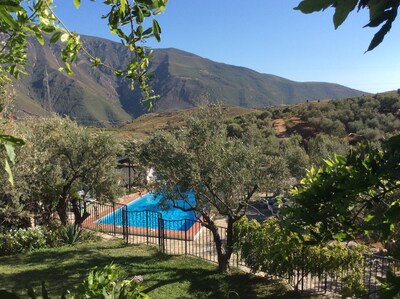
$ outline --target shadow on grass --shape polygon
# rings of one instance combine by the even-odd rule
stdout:
[[[157,251],[150,248],[145,251],[139,248],[139,250],[116,241],[106,242],[84,244],[72,247],[68,246],[44,250],[13,256],[1,257],[0,260],[1,288],[16,292],[21,295],[26,293],[27,286],[30,285],[36,288],[40,287],[41,281],[45,281],[50,293],[59,294],[66,289],[71,289],[82,282],[92,268],[97,267],[103,267],[112,262],[120,265],[123,269],[131,264],[139,264],[145,261],[154,258],[151,254]],[[133,256],[136,253],[140,254]]]
[[[143,275],[145,279],[144,284],[147,293],[153,298],[178,298],[182,299],[197,298],[282,298],[299,298],[298,293],[288,292],[288,287],[281,282],[238,272],[227,275],[219,273],[215,264],[208,263],[196,258],[169,256],[159,253],[156,248],[140,245],[126,245],[117,240],[88,243],[72,247],[65,247],[39,251],[20,255],[0,258],[1,288],[16,292],[21,296],[25,296],[28,283],[39,290],[41,281],[45,281],[51,296],[58,296],[63,290],[70,289],[82,282],[92,268],[97,267],[103,267],[112,262],[121,266],[124,277],[131,278],[135,275]]]

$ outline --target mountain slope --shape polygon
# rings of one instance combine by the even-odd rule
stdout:
[[[151,69],[155,76],[152,84],[154,89],[160,96],[154,103],[154,112],[174,111],[197,106],[207,103],[221,103],[232,106],[256,107],[303,102],[309,99],[342,98],[361,95],[363,92],[335,84],[310,82],[306,83],[295,82],[273,75],[261,74],[249,69],[215,62],[177,49],[159,49],[154,52]],[[61,44],[56,44],[43,47],[33,41],[28,44],[28,57],[29,61],[27,71],[31,76],[25,76],[16,83],[17,97],[17,108],[31,114],[44,115],[50,111],[68,115],[82,123],[116,123],[123,122],[148,112],[146,106],[140,102],[141,98],[139,90],[133,92],[129,90],[129,82],[123,79],[114,77],[111,71],[102,67],[94,68],[83,58],[78,58],[73,67],[75,75],[71,77],[58,71],[61,64],[60,58]],[[124,67],[132,57],[127,48],[118,43],[96,37],[82,37],[87,50],[107,63],[117,68]]]

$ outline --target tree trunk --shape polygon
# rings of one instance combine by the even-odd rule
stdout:
[[[227,243],[224,247],[223,241],[218,231],[218,228],[208,215],[202,215],[206,221],[205,226],[212,232],[217,252],[218,266],[218,270],[223,273],[226,273],[229,269],[229,262],[231,255],[233,251],[233,229],[231,232],[227,231]],[[230,217],[228,220],[228,230],[233,228],[233,221]]]
[[[227,256],[224,249],[220,234],[219,235],[218,229],[219,228],[214,225],[212,225],[211,231],[212,231],[217,252],[218,264],[218,270],[221,272],[227,272],[229,267],[229,265]]]
[[[229,216],[228,215],[227,226],[227,236],[226,249],[226,253],[228,260],[230,259],[233,252],[235,240],[234,239],[234,224],[235,220]]]
[[[60,198],[56,207],[56,209],[60,219],[62,225],[64,226],[68,224],[67,205],[67,199],[64,197],[60,196]]]
[[[90,215],[91,214],[86,211],[86,203],[84,203],[84,210],[83,215],[80,208],[79,200],[74,199],[72,201],[71,199],[72,206],[72,210],[74,214],[75,222],[75,224],[81,226],[82,224]]]

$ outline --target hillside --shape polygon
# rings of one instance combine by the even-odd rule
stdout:
[[[128,122],[120,128],[116,130],[120,137],[125,138],[143,138],[150,135],[158,130],[166,130],[170,131],[179,128],[184,125],[185,118],[191,114],[195,113],[199,108],[192,108],[173,112],[153,113],[148,113]],[[257,109],[237,107],[223,107],[222,110],[223,114],[227,119],[250,114],[259,114],[261,111]]]
[[[161,96],[154,103],[153,113],[182,110],[208,103],[221,103],[225,105],[258,108],[281,104],[289,104],[303,102],[307,100],[332,98],[332,99],[356,96],[363,94],[363,92],[335,84],[310,82],[303,83],[291,81],[274,75],[261,74],[249,69],[215,62],[177,49],[155,49],[151,70],[156,76],[152,83],[154,90]],[[87,124],[119,124],[148,112],[146,106],[142,104],[139,91],[131,92],[128,87],[130,82],[114,77],[110,71],[104,68],[93,68],[84,58],[78,58],[73,67],[75,75],[71,77],[58,71],[61,64],[59,56],[61,49],[61,44],[41,46],[33,41],[28,44],[28,63],[27,72],[31,76],[24,76],[15,83],[17,94],[16,106],[21,111],[35,115],[45,115],[51,112],[70,116],[80,122]],[[132,54],[123,45],[104,39],[92,37],[82,37],[88,51],[116,68],[123,67],[129,60]]]
[[[303,140],[308,140],[322,134],[351,141],[374,140],[400,133],[400,94],[396,92],[387,92],[379,94],[336,100],[316,101],[285,106],[278,106],[265,109],[258,109],[234,107],[223,107],[223,113],[228,122],[234,121],[243,130],[251,129],[251,124],[255,124],[257,129],[271,132],[279,138],[287,138],[294,135],[300,135]],[[141,138],[149,135],[158,130],[173,130],[183,125],[185,116],[196,111],[196,109],[189,109],[177,112],[163,113],[151,113],[140,117],[130,122],[118,129],[120,136]]]

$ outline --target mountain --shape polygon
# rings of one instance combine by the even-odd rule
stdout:
[[[153,112],[169,112],[193,107],[208,103],[221,103],[225,105],[257,108],[274,105],[304,102],[307,100],[344,98],[362,95],[363,92],[336,84],[313,82],[302,83],[267,74],[262,74],[249,69],[215,62],[190,53],[175,49],[159,49],[154,51],[154,57],[151,64],[151,71],[155,77],[152,82],[153,88],[160,97],[153,102]],[[79,58],[73,65],[74,76],[69,76],[57,70],[62,64],[60,57],[62,44],[55,44],[42,46],[32,40],[28,45],[28,57],[27,74],[15,83],[17,94],[16,107],[27,114],[45,115],[52,111],[62,115],[68,115],[80,122],[88,124],[99,124],[120,123],[148,112],[145,104],[141,103],[140,91],[132,92],[129,88],[129,81],[113,76],[111,71],[103,67],[93,68],[85,58]],[[126,47],[121,44],[100,38],[83,36],[82,39],[87,50],[107,63],[117,68],[122,68],[133,56]]]

